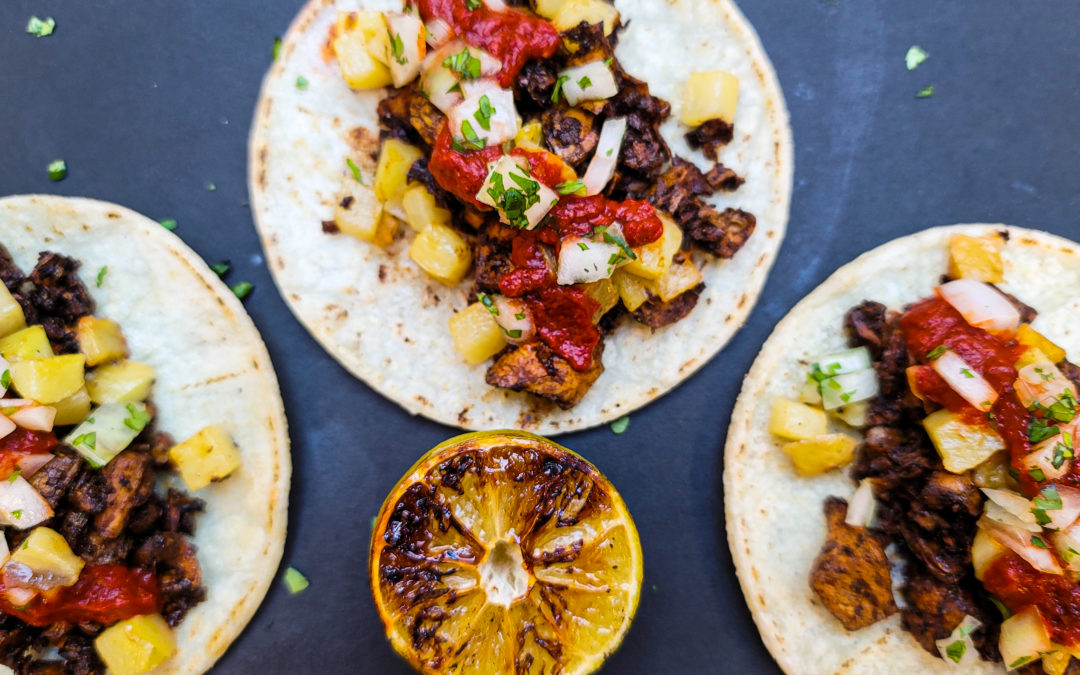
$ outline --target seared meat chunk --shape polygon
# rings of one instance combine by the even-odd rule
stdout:
[[[439,206],[453,210],[457,208],[459,203],[452,195],[441,186],[430,171],[428,165],[429,161],[427,157],[422,157],[414,162],[407,175],[408,182],[421,182],[434,197]]]
[[[412,125],[411,112],[411,100],[413,96],[413,86],[397,89],[391,89],[387,97],[381,100],[376,107],[381,130],[379,136],[383,139],[390,137],[412,143],[418,141],[418,135]]]
[[[31,477],[27,480],[55,510],[58,506],[70,487],[77,477],[82,466],[82,460],[76,456],[64,454],[58,454]]]
[[[678,214],[678,220],[687,236],[696,244],[705,250],[721,258],[731,258],[743,247],[756,228],[756,219],[754,215],[740,209],[727,208],[721,213],[711,206],[705,205],[695,212],[687,211]]]
[[[676,157],[669,168],[659,177],[649,199],[653,205],[670,214],[677,215],[686,208],[693,209],[700,208],[702,202],[697,198],[712,193],[713,189],[706,177],[697,166],[686,160]]]
[[[533,341],[504,351],[487,371],[486,380],[489,385],[517,391],[522,391],[553,401],[563,409],[568,409],[577,404],[603,371],[601,360],[602,342],[598,347],[590,368],[580,372],[573,369],[568,362],[541,342]]]
[[[555,109],[545,112],[541,119],[544,138],[547,148],[560,157],[570,166],[579,167],[595,150],[599,137],[596,127],[596,118],[592,114],[577,108]]]
[[[868,428],[862,443],[857,448],[852,475],[854,479],[874,478],[875,494],[880,498],[909,489],[914,480],[923,478],[940,466],[940,459],[925,434],[917,430],[880,426]]]
[[[149,454],[127,449],[109,462],[101,471],[105,484],[105,507],[95,518],[95,528],[106,539],[114,539],[124,530],[132,510],[146,503],[152,493],[154,485],[154,474]]]
[[[614,33],[610,36],[605,35],[603,23],[590,24],[583,21],[578,25],[561,33],[562,43],[559,50],[558,56],[570,66],[574,66],[599,60],[606,60],[614,57]],[[615,67],[616,73],[622,69]]]
[[[1062,373],[1077,387],[1080,388],[1080,368],[1067,360],[1064,360],[1058,364],[1057,364]]]
[[[810,575],[811,587],[827,609],[849,630],[858,630],[896,613],[897,609],[892,592],[890,565],[879,540],[867,529],[847,525],[844,521],[847,510],[846,500],[830,496],[824,503],[828,532],[825,544],[815,560]]]
[[[627,129],[619,156],[619,164],[629,170],[649,179],[654,179],[659,176],[664,166],[671,158],[671,152],[659,131],[657,122],[648,119],[638,113],[631,113],[627,118]]]
[[[677,322],[689,314],[695,307],[704,288],[704,283],[699,285],[677,296],[670,301],[664,303],[659,297],[653,297],[631,313],[637,321],[653,328],[659,328]]]
[[[475,290],[479,292],[492,293],[500,293],[498,282],[499,278],[513,269],[510,257],[513,240],[519,231],[501,223],[496,219],[489,219],[479,233],[474,251]]]
[[[134,554],[135,563],[144,568],[155,569],[158,575],[163,603],[162,614],[170,626],[176,626],[180,622],[187,611],[205,597],[205,590],[201,585],[201,572],[196,556],[196,547],[181,534],[163,532],[151,536]]]
[[[5,285],[9,292],[14,293],[20,290],[25,279],[21,269],[16,265],[9,251],[0,243],[0,281]]]
[[[706,180],[713,189],[719,191],[734,191],[744,183],[744,179],[733,170],[726,167],[722,164],[716,164],[710,171],[705,174]]]
[[[910,503],[907,517],[902,521],[900,530],[907,545],[934,577],[946,582],[957,582],[966,574],[971,562],[971,547],[975,530],[975,522],[982,510],[983,498],[969,474],[958,475],[936,470]]]
[[[446,116],[436,107],[430,101],[427,97],[414,90],[413,94],[409,99],[409,119],[411,127],[428,146],[434,146],[440,127]]]
[[[24,672],[31,661],[33,655],[30,650],[40,645],[40,641],[37,637],[38,631],[19,620],[5,614],[0,614],[0,663],[12,668],[19,672]]]
[[[902,611],[902,627],[909,631],[922,647],[935,656],[939,656],[935,641],[948,637],[968,614],[982,622],[983,627],[972,634],[972,638],[981,655],[988,660],[1001,660],[997,649],[999,621],[992,608],[988,610],[971,589],[979,587],[970,577],[960,582],[943,582],[921,571],[918,565],[906,567],[906,579],[901,592],[908,605]]]
[[[549,60],[534,60],[526,63],[516,78],[514,88],[515,98],[522,110],[529,110],[533,111],[546,109],[552,105],[551,100],[558,77],[555,65]]]
[[[849,310],[845,318],[845,327],[849,336],[849,344],[853,347],[866,346],[874,359],[880,358],[883,346],[885,342],[886,320],[889,313],[887,307],[880,303],[867,300]]]
[[[733,137],[733,126],[721,119],[717,118],[705,122],[686,134],[687,141],[692,148],[701,149],[707,158],[713,161],[718,161],[718,153],[721,148],[730,143]]]
[[[72,258],[50,252],[41,252],[37,264],[27,279],[34,285],[26,296],[34,309],[35,317],[27,316],[28,323],[42,323],[56,353],[73,353],[79,350],[73,328],[80,317],[92,315],[95,305],[85,286],[76,274],[80,263]]]

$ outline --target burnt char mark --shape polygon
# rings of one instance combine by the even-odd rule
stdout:
[[[134,562],[143,568],[152,569],[157,573],[163,601],[162,614],[171,627],[178,625],[190,608],[205,599],[206,591],[201,582],[201,572],[196,556],[196,546],[179,533],[159,532],[146,540],[134,554]]]
[[[674,323],[686,317],[695,307],[705,287],[703,283],[679,295],[667,302],[662,301],[659,297],[652,297],[638,308],[631,313],[635,320],[653,328],[660,328]]]
[[[591,366],[585,371],[575,371],[566,360],[551,350],[543,342],[535,341],[520,345],[510,350],[504,351],[489,368],[486,374],[486,382],[490,385],[516,391],[522,391],[554,402],[563,409],[569,409],[579,402],[603,371],[602,358],[603,342],[598,343]]]
[[[558,77],[555,63],[549,60],[534,60],[526,63],[515,80],[514,89],[515,98],[523,115],[539,112],[552,106],[551,100]]]
[[[688,144],[693,148],[702,150],[706,157],[715,162],[718,161],[718,152],[733,139],[733,126],[721,119],[717,118],[705,122],[685,135]]]
[[[579,168],[595,151],[599,138],[595,116],[588,112],[577,108],[565,109],[560,108],[547,111],[541,117],[543,135],[546,147],[572,167]]]
[[[31,311],[27,312],[27,306],[23,307],[28,324],[39,323],[43,325],[56,353],[74,353],[79,350],[74,331],[75,325],[79,318],[93,314],[95,304],[77,273],[79,262],[71,258],[50,252],[43,252],[28,278],[33,287],[25,296],[31,307]]]

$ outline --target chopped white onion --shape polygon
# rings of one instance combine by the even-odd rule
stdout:
[[[506,11],[508,8],[504,1],[505,0],[483,0],[484,5],[485,5],[490,9],[497,12]]]
[[[20,409],[10,415],[11,420],[19,426],[29,430],[46,431],[52,431],[57,411],[55,407],[35,404],[19,408]]]
[[[1043,472],[1046,480],[1056,480],[1069,473],[1073,460],[1066,454],[1075,454],[1074,443],[1076,428],[1075,424],[1061,426],[1058,434],[1041,442],[1034,447],[1033,451],[1024,457],[1023,462],[1024,470],[1030,471],[1036,469]]]
[[[589,196],[601,193],[613,177],[627,128],[627,118],[613,118],[607,120],[602,127],[595,153],[587,169],[582,181]]]
[[[1042,531],[1041,526],[1034,522],[1027,522],[1020,519],[1012,513],[998,504],[988,500],[984,505],[984,516],[1005,526],[1014,528],[1023,529],[1032,533],[1038,533]]]
[[[1020,369],[1014,386],[1022,404],[1030,408],[1036,401],[1048,407],[1056,402],[1068,391],[1076,399],[1076,390],[1072,383],[1067,379],[1053,363],[1044,362],[1030,364]]]
[[[941,297],[958,311],[970,325],[989,331],[1000,333],[1016,333],[1020,320],[1020,313],[1004,295],[988,284],[970,279],[958,279],[939,286],[936,290]]]
[[[35,453],[22,457],[16,464],[22,476],[28,478],[32,476],[45,465],[49,463],[55,457],[50,453]]]
[[[825,379],[820,383],[820,387],[824,408],[829,411],[854,403],[874,398],[878,393],[879,389],[876,371],[868,369],[839,375]]]
[[[387,47],[386,63],[389,67],[394,86],[400,88],[412,81],[419,74],[423,57],[424,33],[425,29],[422,20],[413,14],[390,12],[385,14],[390,38]]]
[[[582,283],[589,283],[609,278],[617,267],[620,258],[626,260],[619,245],[602,242],[598,242],[578,236],[571,236],[563,239],[560,248],[557,280],[560,285],[570,285]]]
[[[15,476],[13,481],[11,478],[0,480],[0,525],[9,525],[19,529],[26,529],[34,526],[53,516],[53,511],[51,507],[33,487],[21,476]]]
[[[570,106],[574,106],[583,101],[608,99],[618,94],[618,87],[611,69],[602,59],[566,69],[559,73],[560,78],[567,78],[563,81],[562,92]]]
[[[979,522],[989,535],[1001,544],[1009,548],[1037,570],[1052,574],[1062,575],[1063,571],[1055,557],[1049,549],[1044,535],[1032,533],[1022,529],[1009,527],[983,517]],[[1033,543],[1037,539],[1042,542],[1043,546]]]
[[[487,177],[476,197],[479,202],[498,209],[502,221],[512,226],[531,230],[538,226],[541,221],[558,201],[558,195],[550,188],[532,177],[528,168],[519,164],[513,158],[504,155],[492,164]],[[512,222],[504,209],[507,194],[511,189],[520,192],[534,192],[538,199],[531,206],[527,208],[519,222]],[[498,186],[501,182],[503,192],[499,193]],[[529,188],[522,187],[524,182]]]
[[[0,415],[0,439],[4,438],[17,429],[17,426],[14,421],[4,415]]]
[[[1080,516],[1080,489],[1059,485],[1055,487],[1062,504],[1061,509],[1048,509],[1044,511],[1050,522],[1044,526],[1051,530],[1064,530],[1075,524]]]
[[[454,37],[452,26],[446,21],[434,16],[431,20],[425,23],[425,27],[426,41],[431,47],[437,49]]]
[[[980,489],[990,501],[984,506],[988,508],[992,502],[1026,525],[1032,525],[1038,527],[1034,515],[1031,511],[1031,501],[1019,494],[1008,490],[989,488]]]
[[[999,395],[997,391],[976,371],[958,355],[951,351],[944,351],[940,356],[931,362],[931,366],[953,390],[974,407],[984,412],[991,410]]]
[[[1050,537],[1058,553],[1071,571],[1076,572],[1080,572],[1080,521],[1072,526],[1050,535]]]
[[[863,479],[860,483],[849,502],[845,522],[848,526],[859,527],[870,527],[875,519],[877,507],[872,485],[869,479]]]
[[[501,61],[485,51],[467,45],[460,40],[454,39],[429,54],[424,60],[421,72],[421,89],[430,102],[446,114],[464,98],[461,74],[444,65],[448,59],[460,58],[463,51],[467,51],[470,58],[478,59],[480,63],[479,77],[492,77],[498,74],[502,68]]]
[[[519,299],[496,295],[491,298],[498,313],[493,316],[502,329],[506,340],[512,344],[520,344],[529,340],[535,335],[535,327],[531,313],[526,303]]]
[[[979,654],[970,635],[982,627],[982,623],[970,615],[965,615],[964,619],[957,626],[948,637],[936,641],[938,651],[942,659],[951,666],[969,666],[979,661]]]
[[[456,137],[469,141],[479,139],[484,147],[500,144],[515,137],[521,125],[521,120],[517,113],[512,90],[500,88],[495,81],[486,79],[467,82],[463,85],[464,99],[450,110],[448,114],[450,132]]]
[[[867,347],[859,347],[825,355],[817,359],[812,365],[815,371],[830,376],[855,372],[872,368],[872,359]]]
[[[38,592],[32,589],[17,587],[5,588],[3,592],[9,602],[14,606],[18,607],[26,605],[37,596]]]

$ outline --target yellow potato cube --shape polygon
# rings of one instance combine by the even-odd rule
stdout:
[[[787,443],[782,446],[782,450],[792,458],[797,473],[804,476],[816,475],[846,465],[852,460],[855,448],[857,444],[854,438],[845,434],[826,434],[810,439],[800,440]]]
[[[53,577],[60,586],[70,586],[75,584],[84,566],[84,561],[74,553],[65,539],[61,534],[47,527],[39,526],[34,529],[12,555],[10,560],[27,566],[37,574]]]
[[[1033,349],[1041,351],[1047,361],[1057,364],[1066,358],[1066,351],[1054,343],[1030,326],[1030,324],[1021,324],[1018,328],[1017,335],[1017,339],[1019,343]]]
[[[949,252],[948,275],[955,279],[965,278],[990,283],[997,283],[1003,281],[1003,269],[1002,250],[1005,242],[999,234],[995,233],[986,236],[972,236],[961,234],[952,234],[949,243]]]
[[[339,193],[334,213],[334,223],[342,233],[384,248],[392,242],[397,230],[397,221],[385,213],[371,189],[360,184],[348,176],[343,184],[342,189]]]
[[[702,282],[703,278],[700,272],[687,255],[687,259],[669,264],[659,279],[646,282],[646,287],[655,295],[665,302],[669,302],[681,294],[694,288]]]
[[[407,175],[414,162],[423,156],[421,150],[409,144],[395,138],[387,138],[383,142],[376,168],[374,183],[375,196],[382,203],[399,199],[407,186]]]
[[[551,20],[554,26],[560,31],[565,31],[575,27],[583,21],[589,24],[604,23],[604,35],[611,35],[619,18],[619,13],[612,4],[603,0],[565,0],[560,5]],[[549,10],[558,3],[546,3],[545,10]]]
[[[539,15],[545,18],[550,19],[554,18],[558,13],[562,6],[566,4],[567,0],[534,0],[534,11]]]
[[[532,121],[521,126],[514,138],[514,146],[532,149],[542,149],[541,143],[542,139],[542,126],[540,122],[536,121]]]
[[[1068,668],[1071,656],[1067,648],[1052,643],[1052,651],[1043,654],[1041,661],[1042,668],[1046,675],[1065,675]]]
[[[1030,365],[1038,363],[1050,363],[1049,357],[1040,349],[1036,347],[1029,347],[1019,358],[1014,366],[1018,371]]]
[[[626,308],[631,312],[635,311],[649,299],[649,293],[646,287],[646,280],[638,276],[624,272],[621,268],[613,273],[611,279],[616,286],[621,300]]]
[[[146,364],[125,360],[121,360],[94,369],[86,374],[86,387],[91,401],[98,404],[142,402],[147,399],[156,376],[154,369]]]
[[[810,439],[827,434],[827,414],[821,409],[782,397],[778,397],[774,400],[771,410],[769,425],[769,432],[784,439],[796,441]]]
[[[466,309],[451,316],[449,323],[449,329],[456,348],[470,365],[475,365],[483,362],[490,358],[508,345],[503,332],[488,309],[480,302],[469,305]]]
[[[439,207],[434,197],[422,183],[411,183],[402,194],[402,207],[406,215],[406,221],[414,231],[421,232],[432,224],[447,226],[451,224],[451,212]]]
[[[739,93],[739,79],[734,75],[724,71],[692,72],[687,83],[681,113],[681,121],[689,127],[696,127],[707,121],[718,118],[729,124],[734,123]]]
[[[81,423],[90,415],[91,401],[87,387],[83,386],[74,394],[60,401],[50,404],[56,411],[54,426],[63,426]]]
[[[353,89],[357,90],[382,88],[391,84],[392,80],[390,70],[383,61],[389,42],[386,22],[382,14],[375,11],[361,11],[357,12],[339,12],[333,33],[332,46],[345,82]]]
[[[204,428],[187,440],[170,449],[169,455],[190,490],[197,490],[213,482],[226,478],[241,465],[241,458],[238,450],[226,431],[216,424]]]
[[[105,629],[94,641],[96,651],[112,675],[139,675],[153,669],[167,661],[176,652],[176,642],[172,630],[160,614],[136,616],[119,622]]]
[[[1005,449],[1004,441],[993,429],[984,425],[974,426],[963,422],[958,414],[942,408],[923,419],[924,428],[941,457],[946,470],[959,474],[978,466],[998,452]]]
[[[976,578],[981,580],[984,572],[997,557],[1009,549],[986,533],[982,528],[978,528],[972,546],[972,563]]]
[[[1049,651],[1051,646],[1050,638],[1045,625],[1036,607],[1031,607],[1014,615],[1002,623],[1000,629],[999,647],[1004,665],[1009,666],[1018,662],[1022,663],[1037,659],[1041,653]]]
[[[409,255],[416,264],[433,277],[450,287],[460,282],[468,271],[472,261],[472,256],[469,244],[454,230],[443,225],[433,224],[416,236],[409,249]]]
[[[0,283],[0,337],[6,336],[14,332],[22,329],[26,326],[24,314],[21,307],[11,294],[3,283]]]
[[[671,263],[674,256],[681,248],[683,240],[683,233],[680,227],[665,213],[657,212],[664,227],[662,236],[654,242],[633,249],[638,258],[619,268],[629,273],[648,279],[655,280],[660,278]]]
[[[619,302],[620,298],[618,289],[611,279],[602,279],[585,285],[584,290],[587,295],[600,305],[594,314],[593,319],[594,324],[598,322],[602,316],[612,309]]]
[[[28,398],[40,403],[51,404],[61,401],[75,394],[85,386],[84,375],[85,357],[81,354],[68,354],[12,363],[10,368],[13,387],[24,398]]]
[[[38,324],[18,331],[0,339],[0,356],[9,361],[15,361],[48,358],[54,355],[52,348],[44,328]]]
[[[76,336],[80,351],[86,358],[86,365],[92,366],[123,358],[128,355],[128,347],[120,325],[108,319],[87,316],[79,319],[76,326]]]

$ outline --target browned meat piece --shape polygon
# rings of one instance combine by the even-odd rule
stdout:
[[[615,62],[613,69],[620,92],[614,97],[605,101],[604,110],[608,116],[615,116],[637,114],[643,119],[658,124],[667,118],[670,114],[670,105],[667,101],[651,95],[648,84],[629,75]]]
[[[196,547],[182,535],[175,533],[158,533],[149,538],[134,554],[134,562],[144,568],[155,569],[158,575],[163,602],[163,615],[170,626],[175,626],[180,622],[187,611],[205,597],[205,590],[201,585],[201,572],[196,556]]]
[[[101,473],[96,470],[85,468],[78,476],[68,492],[67,501],[77,509],[92,514],[100,513],[106,507],[106,488]]]
[[[1020,314],[1021,323],[1030,323],[1035,320],[1038,314],[1037,310],[1026,304],[1014,296],[996,287],[994,288],[1005,297],[1017,310]]]
[[[651,180],[659,176],[664,166],[671,158],[671,152],[659,131],[657,122],[649,120],[637,113],[631,113],[627,118],[627,128],[619,158],[619,164],[627,169]]]
[[[149,454],[129,449],[121,453],[101,469],[105,484],[105,507],[95,518],[95,529],[106,539],[113,539],[121,534],[133,509],[146,503],[152,493],[155,479]]]
[[[717,118],[705,122],[685,135],[690,146],[694,148],[701,148],[706,157],[714,162],[718,160],[718,153],[721,148],[730,143],[733,137],[733,126],[721,119]]]
[[[706,205],[695,212],[685,210],[676,216],[686,235],[697,245],[720,258],[731,258],[743,247],[756,228],[756,219],[754,215],[740,209],[727,208],[721,213],[711,206]]]
[[[969,474],[957,475],[944,471],[934,471],[910,504],[907,518],[902,521],[900,530],[908,546],[934,577],[946,582],[957,582],[968,572],[971,561],[971,547],[975,530],[975,522],[982,510],[983,498]]]
[[[486,381],[489,385],[528,393],[553,401],[563,409],[568,409],[577,404],[603,371],[601,360],[603,343],[599,344],[590,369],[581,372],[574,370],[567,361],[540,342],[530,342],[504,352],[487,371]]]
[[[8,615],[0,614],[0,663],[12,668],[19,672],[24,672],[32,658],[31,649],[39,645],[40,641],[37,637],[39,631],[30,627],[19,620]]]
[[[521,111],[533,111],[547,109],[553,105],[551,100],[558,77],[555,64],[550,60],[534,60],[526,63],[518,75],[515,82],[515,97]]]
[[[78,475],[83,463],[79,457],[71,455],[59,454],[27,480],[55,510]]]
[[[94,303],[77,273],[79,262],[71,258],[50,252],[41,252],[37,264],[27,279],[35,285],[27,296],[36,311],[37,319],[44,327],[56,353],[73,353],[79,351],[73,328],[78,319],[93,314]]]
[[[415,92],[409,99],[409,116],[410,124],[415,131],[428,146],[434,146],[440,127],[446,116],[436,107],[430,101],[427,97]]]
[[[696,165],[677,156],[658,179],[654,189],[649,196],[649,201],[655,206],[671,214],[676,214],[688,209],[696,210],[701,208],[702,204],[698,197],[711,194],[714,190],[707,178]]]
[[[854,479],[875,478],[876,495],[894,492],[907,487],[914,479],[925,477],[940,466],[939,457],[921,430],[904,430],[897,428],[879,426],[869,428],[862,443],[858,446],[852,475]]]
[[[677,322],[689,314],[695,307],[704,288],[704,284],[699,284],[698,286],[683,293],[667,302],[663,302],[659,297],[653,297],[631,313],[634,319],[653,328],[659,328]]]
[[[410,112],[413,93],[412,86],[399,89],[391,89],[387,97],[380,101],[377,107],[381,138],[393,137],[410,143],[416,140],[417,135],[412,126]]]
[[[576,108],[569,109],[555,109],[545,112],[541,119],[544,137],[547,148],[560,157],[570,166],[578,168],[595,150],[599,137],[596,127],[596,117],[590,113]]]
[[[512,241],[519,231],[502,224],[496,219],[490,219],[480,231],[474,251],[475,290],[479,292],[492,293],[500,293],[498,282],[499,278],[512,270],[513,266],[510,260]]]
[[[123,535],[109,539],[103,537],[95,531],[89,530],[73,549],[82,558],[89,564],[95,565],[116,564],[123,564],[131,553],[134,544],[129,536]]]
[[[734,171],[726,167],[722,164],[716,164],[705,176],[708,183],[714,190],[731,192],[735,190],[746,181]]]
[[[880,303],[867,300],[849,310],[845,318],[845,327],[849,336],[849,345],[853,347],[866,346],[874,359],[879,358],[885,341],[886,321],[888,310],[886,306]]]
[[[976,597],[969,587],[978,584],[968,579],[961,583],[945,583],[909,565],[906,569],[906,580],[901,590],[902,594],[908,605],[902,611],[902,627],[911,633],[921,646],[934,656],[938,656],[935,641],[949,636],[967,615],[973,616],[984,625],[981,629],[972,634],[972,638],[982,657],[994,661],[1001,660],[997,649],[999,620],[994,609],[988,610]]]
[[[810,575],[810,585],[825,607],[849,630],[858,630],[896,613],[897,609],[892,592],[890,565],[879,540],[867,529],[849,526],[844,522],[848,505],[842,498],[830,497],[824,502],[828,531],[825,544],[815,560]]]
[[[59,651],[64,663],[64,675],[97,675],[106,673],[106,669],[98,657],[91,638],[70,633],[61,642]]]
[[[605,35],[603,23],[590,24],[583,21],[577,26],[562,32],[562,43],[559,50],[558,56],[566,61],[567,65],[573,66],[614,57],[614,46],[610,36]],[[621,69],[615,68],[616,72]]]
[[[59,531],[68,542],[72,544],[73,549],[79,548],[79,542],[89,522],[90,516],[86,513],[79,511],[68,511],[62,514],[57,514],[57,519],[60,524]]]
[[[458,202],[435,179],[428,167],[428,157],[422,157],[412,164],[407,175],[408,182],[421,182],[435,198],[437,203],[441,206],[452,210],[458,207]]]
[[[10,292],[14,293],[20,290],[23,284],[25,277],[20,268],[15,264],[11,255],[4,246],[0,243],[0,280]]]
[[[201,499],[189,496],[182,492],[169,488],[165,504],[164,520],[161,527],[168,532],[178,532],[193,535],[195,531],[195,514],[202,512],[205,507],[205,502]]]
[[[1067,360],[1064,360],[1058,364],[1057,364],[1062,373],[1076,386],[1080,389],[1080,367],[1079,367]]]

